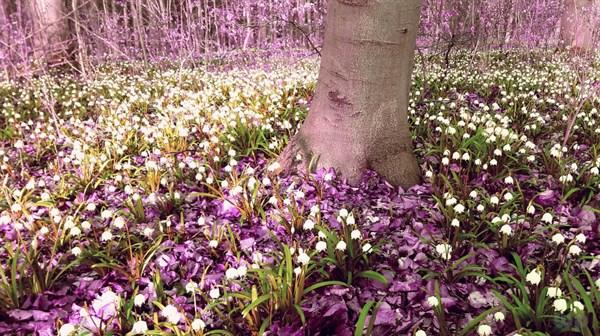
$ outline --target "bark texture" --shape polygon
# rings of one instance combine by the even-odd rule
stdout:
[[[579,50],[590,50],[594,48],[593,37],[594,29],[597,29],[591,21],[591,17],[590,13],[593,9],[593,6],[598,4],[598,0],[566,0],[565,10],[561,20],[561,32],[560,37],[565,47],[570,47]]]
[[[406,188],[419,182],[420,170],[413,152],[412,142],[407,119],[408,99],[416,40],[419,24],[421,0],[416,0],[329,0],[324,44],[318,82],[310,112],[300,130],[282,154],[279,160],[285,169],[294,168],[297,154],[301,154],[305,162],[316,160],[318,167],[334,167],[352,183],[357,183],[365,169],[373,169],[386,178],[389,182]]]
[[[66,13],[63,0],[29,0],[29,8],[33,22],[33,38],[34,56],[36,59],[49,64],[64,64],[67,60],[69,56],[69,46],[68,19],[65,17]]]

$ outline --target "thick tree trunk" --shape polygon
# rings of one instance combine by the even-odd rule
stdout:
[[[316,158],[318,167],[334,167],[352,183],[357,183],[365,169],[374,169],[392,184],[408,187],[418,183],[420,170],[413,152],[412,142],[407,119],[408,100],[416,39],[419,26],[421,0],[331,0],[329,3],[324,45],[318,82],[310,113],[298,133],[281,155],[280,161],[285,169],[293,168],[298,153],[306,163]]]
[[[33,46],[35,59],[51,65],[58,64],[63,64],[69,62],[69,48],[70,40],[68,30],[68,25],[63,0],[29,0],[29,8],[33,23]]]
[[[592,22],[590,13],[594,7],[598,2],[597,0],[566,0],[566,4],[564,13],[561,19],[561,30],[560,37],[565,47],[570,47],[579,50],[589,50],[593,49],[593,37],[594,23]]]

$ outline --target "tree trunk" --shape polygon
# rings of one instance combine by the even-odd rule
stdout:
[[[564,13],[561,19],[561,30],[560,37],[562,42],[565,47],[570,47],[575,49],[584,51],[593,49],[593,35],[594,23],[589,21],[592,19],[590,13],[597,1],[595,0],[566,0],[566,4]]]
[[[299,131],[281,155],[279,160],[285,170],[294,169],[296,157],[299,153],[306,164],[316,158],[317,167],[334,167],[353,185],[358,182],[364,170],[369,169],[375,170],[391,183],[406,188],[419,182],[420,170],[413,152],[412,142],[407,119],[408,100],[416,39],[419,27],[421,0],[330,0],[329,4],[325,38],[318,82],[310,113]]]
[[[64,7],[63,0],[29,0],[29,6],[30,14],[33,21],[33,55],[36,60],[50,65],[59,64],[63,64],[69,61],[69,42],[68,24]]]

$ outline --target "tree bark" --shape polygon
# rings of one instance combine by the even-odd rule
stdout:
[[[318,167],[334,167],[351,183],[356,184],[365,170],[374,169],[391,183],[406,188],[419,182],[420,170],[413,152],[412,141],[407,119],[408,101],[416,38],[418,32],[421,0],[331,0],[329,4],[323,51],[317,87],[310,112],[301,128],[281,155],[279,160],[285,170],[294,169],[296,157],[300,154],[305,164],[315,159]]]
[[[560,38],[564,46],[583,51],[593,49],[593,37],[594,23],[590,21],[591,17],[590,12],[599,1],[594,0],[566,0],[565,10],[560,22],[561,28]]]
[[[33,23],[33,55],[36,60],[51,65],[68,63],[70,38],[68,31],[68,23],[65,11],[63,0],[29,0],[28,6]]]

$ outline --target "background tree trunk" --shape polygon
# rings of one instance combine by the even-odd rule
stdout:
[[[418,32],[421,0],[331,0],[329,4],[323,52],[317,88],[309,115],[300,130],[281,155],[280,161],[285,169],[291,169],[298,153],[307,162],[316,157],[318,167],[334,167],[352,183],[357,183],[365,169],[373,169],[383,176],[392,184],[408,187],[418,183],[420,170],[413,152],[412,142],[407,119],[408,100],[416,39]]]
[[[561,32],[560,37],[565,47],[570,47],[581,50],[590,50],[594,48],[593,37],[594,23],[590,22],[591,16],[590,14],[597,1],[595,0],[566,0],[566,4],[564,13],[561,19]]]
[[[63,1],[61,0],[29,0],[29,7],[30,13],[33,23],[33,53],[36,60],[52,65],[64,64],[69,62],[69,48],[70,40],[68,30],[68,23]]]

